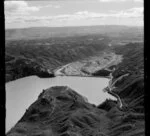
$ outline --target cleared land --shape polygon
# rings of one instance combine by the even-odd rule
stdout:
[[[122,61],[122,56],[120,55],[116,55],[115,53],[109,52],[103,52],[101,53],[98,54],[100,55],[89,57],[85,59],[68,64],[55,71],[55,75],[59,75],[74,76],[92,76],[92,74],[100,70],[105,69],[109,71],[108,67],[116,65]]]

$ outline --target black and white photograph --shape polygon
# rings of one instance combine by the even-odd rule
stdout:
[[[5,80],[6,104],[5,132],[6,136],[145,136],[144,77],[144,0],[4,0],[5,36]]]

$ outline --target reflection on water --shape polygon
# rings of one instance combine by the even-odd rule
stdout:
[[[106,87],[108,85],[109,79],[104,78],[84,77],[70,77],[60,76],[53,78],[45,78],[43,79],[36,76],[29,76],[31,77],[27,77],[10,82],[6,84],[6,131],[7,131],[16,124],[18,120],[22,117],[25,112],[26,109],[37,99],[39,94],[41,93],[43,89],[46,89],[52,86],[63,86],[61,85],[67,86],[71,88],[80,94],[86,97],[87,97],[89,102],[97,105],[101,103],[108,98],[114,99],[116,100],[117,99],[107,93],[103,92],[102,89]]]

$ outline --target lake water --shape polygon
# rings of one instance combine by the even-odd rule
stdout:
[[[23,115],[28,107],[37,99],[39,94],[41,93],[43,89],[46,89],[52,86],[67,86],[71,88],[80,94],[86,97],[90,103],[92,103],[96,105],[98,105],[104,101],[108,98],[115,100],[117,99],[107,93],[102,91],[106,86],[108,86],[109,79],[105,78],[85,77],[58,76],[53,78],[39,78],[36,76],[30,76],[28,77],[23,78],[7,83],[6,86],[6,132],[12,128]]]

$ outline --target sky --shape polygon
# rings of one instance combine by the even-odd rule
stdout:
[[[143,0],[47,0],[43,1],[37,0],[38,1],[34,0],[29,1],[25,0],[24,1],[18,0],[14,1],[12,0],[8,0],[4,2],[5,24],[5,29],[14,28],[39,27],[52,27],[75,26],[80,26],[103,25],[117,25],[138,26],[143,26]]]

